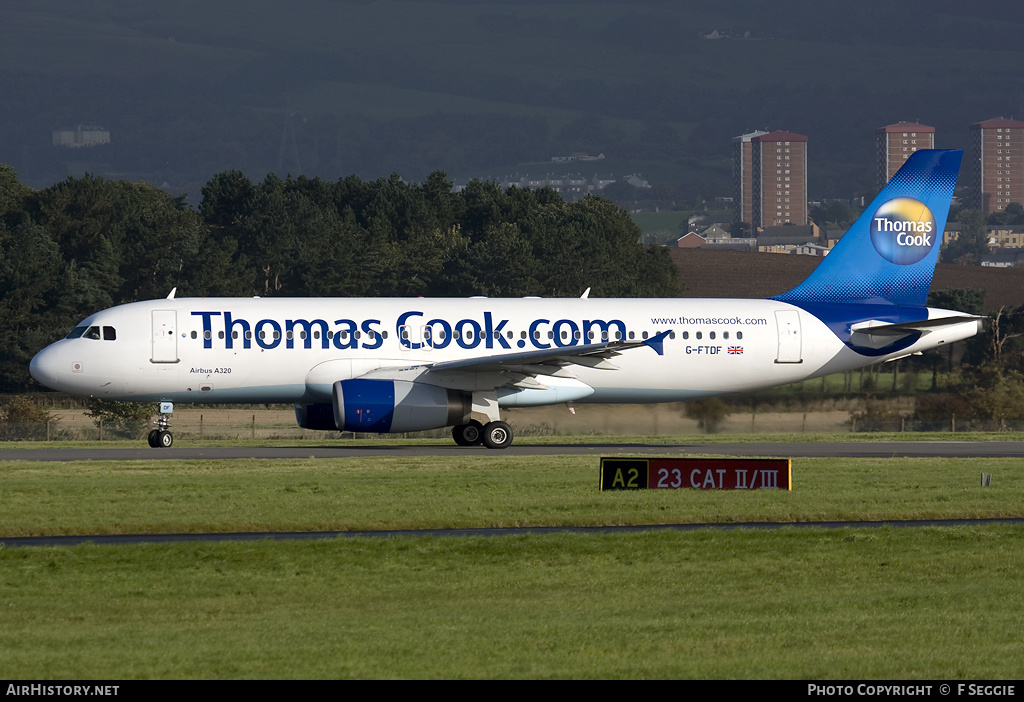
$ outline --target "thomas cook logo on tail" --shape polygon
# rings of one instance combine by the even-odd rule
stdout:
[[[888,201],[881,205],[872,216],[870,227],[870,235],[872,243],[878,253],[890,262],[901,265],[915,264],[925,258],[931,251],[938,235],[934,216],[925,204],[913,198],[899,197]]]

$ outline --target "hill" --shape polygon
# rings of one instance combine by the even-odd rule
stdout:
[[[730,138],[756,128],[787,129],[809,135],[810,198],[858,195],[874,187],[874,129],[906,118],[936,126],[938,147],[967,146],[970,122],[1020,112],[1022,14],[1015,8],[950,0],[899,2],[864,0],[853,13],[846,4],[804,0],[767,4],[756,0],[595,2],[352,0],[307,0],[303,3],[183,0],[172,3],[130,3],[108,0],[5,0],[0,32],[0,162],[9,164],[34,188],[86,172],[159,184],[173,194],[197,192],[214,174],[236,168],[259,180],[266,174],[377,178],[394,174],[418,182],[440,168],[456,179],[568,170],[592,178],[594,170],[551,163],[552,157],[582,152],[607,154],[600,175],[644,174],[664,199],[694,203],[731,192]],[[110,144],[89,148],[54,148],[51,133],[80,124],[109,129]]]
[[[745,252],[671,248],[670,254],[686,287],[684,297],[735,298],[763,298],[779,294],[794,287],[813,271],[820,259],[807,256]],[[985,309],[990,312],[998,310],[1000,306],[1019,306],[1024,304],[1024,270],[1011,268],[988,268],[939,264],[932,282],[932,291],[950,288],[986,289]]]

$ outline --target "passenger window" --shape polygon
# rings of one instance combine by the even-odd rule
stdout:
[[[740,331],[739,330],[736,334],[736,338],[738,339],[742,339],[743,337],[743,333]]]

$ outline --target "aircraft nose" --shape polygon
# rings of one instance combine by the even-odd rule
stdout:
[[[51,345],[38,352],[30,361],[30,373],[35,380],[41,384],[52,389],[58,389],[59,380],[60,352]]]

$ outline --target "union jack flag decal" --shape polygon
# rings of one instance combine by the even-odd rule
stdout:
[[[728,354],[735,355],[741,355],[743,352],[743,346],[730,346],[727,350]]]

